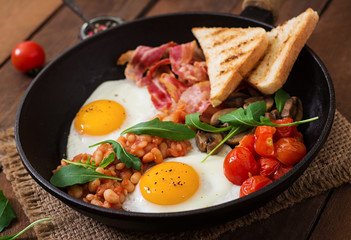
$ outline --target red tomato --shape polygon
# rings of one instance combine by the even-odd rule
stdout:
[[[257,138],[253,135],[247,135],[243,137],[241,141],[240,139],[239,146],[248,148],[253,155],[255,159],[258,159],[260,156],[256,153],[254,148],[256,139]]]
[[[259,176],[254,176],[249,178],[245,181],[243,183],[241,186],[240,191],[239,197],[242,197],[256,191],[269,184],[273,181],[266,177],[258,175]]]
[[[274,172],[273,179],[274,181],[278,179],[289,171],[294,167],[292,166],[286,166],[282,164],[280,164],[278,168],[275,173]]]
[[[263,157],[259,159],[260,169],[260,175],[272,179],[275,173],[280,166],[281,164],[277,159],[273,158],[265,158]]]
[[[224,173],[228,180],[232,182],[233,184],[240,185],[248,178],[255,175],[258,175],[260,167],[258,162],[254,158],[250,151],[246,147],[242,147],[238,146],[228,153],[224,161],[223,167],[224,169]]]
[[[275,127],[267,126],[258,126],[255,131],[255,133],[256,137],[257,137],[262,134],[267,133],[269,133],[273,135],[276,131],[276,128]]]
[[[274,134],[274,138],[277,139],[279,139],[285,137],[296,137],[298,132],[297,129],[296,125],[292,126],[278,127],[276,127],[276,133]],[[278,125],[292,123],[294,122],[292,118],[284,118],[286,119],[282,119],[273,121],[273,123],[277,124]]]
[[[275,147],[276,157],[279,161],[288,166],[293,165],[298,162],[305,156],[306,152],[306,148],[304,144],[297,139],[295,138],[280,138],[274,145]]]
[[[265,157],[273,157],[275,156],[275,152],[273,140],[273,134],[268,132],[264,132],[257,136],[255,146],[255,150],[260,156]]]
[[[45,61],[45,53],[43,49],[38,43],[31,41],[26,41],[17,45],[13,50],[11,55],[11,59],[12,63],[16,69],[22,72],[26,72],[33,69],[42,67]]]

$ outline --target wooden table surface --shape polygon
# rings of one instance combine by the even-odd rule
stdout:
[[[59,0],[0,0],[0,113],[0,130],[13,126],[17,108],[25,90],[33,79],[15,70],[10,61],[11,50],[18,43],[25,40],[33,40],[42,45],[46,52],[47,64],[65,50],[78,42],[78,32],[82,22],[78,17]],[[240,229],[234,232],[224,234],[219,239],[351,239],[351,187],[348,183],[342,186],[310,199],[278,213],[265,220]],[[320,20],[318,25],[308,42],[309,46],[313,49],[326,65],[333,80],[335,88],[337,109],[351,122],[351,0],[286,0],[280,10],[276,24],[281,23],[299,14],[309,7],[319,12]],[[120,17],[127,21],[142,17],[173,12],[190,11],[201,11],[222,12],[240,14],[242,4],[242,0],[180,0],[176,1],[168,0],[78,0],[76,1],[88,18],[107,15]],[[1,188],[14,207],[18,217],[0,236],[13,234],[30,224],[2,171],[0,177]],[[22,239],[35,239],[35,232],[31,230],[23,235]]]

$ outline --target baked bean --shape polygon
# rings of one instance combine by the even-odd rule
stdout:
[[[79,185],[72,185],[74,186],[70,186],[68,189],[68,194],[76,198],[81,198],[83,194],[83,188]]]
[[[163,161],[163,157],[161,152],[158,148],[154,148],[150,151],[154,154],[155,157],[154,160],[156,164],[158,164],[162,162]]]
[[[122,185],[129,193],[134,191],[135,187],[134,184],[132,184],[130,180],[126,179],[123,179],[122,181]]]
[[[136,139],[136,135],[135,134],[131,134],[129,132],[126,136],[127,141],[130,143],[134,143]]]
[[[103,206],[103,204],[100,200],[94,199],[90,202],[90,203],[97,206]]]
[[[159,145],[159,148],[162,154],[163,158],[167,157],[167,150],[168,148],[167,143],[163,142]]]
[[[145,154],[142,159],[142,162],[146,163],[154,161],[155,157],[155,155],[151,152],[149,152]]]
[[[143,157],[141,156],[145,155],[145,151],[143,149],[139,149],[134,151],[136,152],[133,154],[135,154],[139,157]]]
[[[107,189],[104,193],[104,197],[106,201],[109,201],[107,202],[115,204],[119,202],[119,197],[113,190],[109,189]]]
[[[104,168],[98,167],[96,170],[96,172],[98,172],[102,174],[104,174],[105,171]]]
[[[120,162],[122,163],[117,163],[115,166],[116,170],[123,170],[121,169],[125,168],[125,163]]]
[[[96,197],[92,194],[87,194],[86,197],[87,200],[90,201],[94,199]]]
[[[125,170],[120,173],[120,177],[123,179],[130,179],[130,178],[132,175],[133,174],[131,170],[127,169]]]
[[[100,165],[100,164],[103,159],[103,154],[101,150],[96,150],[93,155],[94,159],[95,162],[97,166]]]
[[[122,193],[119,195],[120,203],[123,203],[126,199],[126,195],[123,193]]]
[[[100,179],[96,179],[88,183],[88,188],[91,193],[95,193],[97,189],[100,185],[101,183],[100,184]]]
[[[138,183],[141,177],[141,173],[139,172],[134,172],[132,176],[130,177],[130,181],[135,185]]]
[[[140,135],[140,139],[143,141],[150,142],[152,141],[152,136],[150,135]]]

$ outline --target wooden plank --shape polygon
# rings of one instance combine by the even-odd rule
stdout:
[[[2,232],[1,232],[0,236],[11,235],[18,233],[21,230],[26,226],[30,224],[30,223],[23,210],[19,202],[16,200],[17,198],[12,190],[11,184],[8,182],[3,172],[0,172],[0,177],[1,189],[6,197],[9,201],[11,205],[15,210],[17,217],[17,218],[13,220],[11,224]],[[21,239],[34,239],[36,235],[33,229],[30,229],[22,235],[21,234]],[[5,184],[2,183],[7,183]]]
[[[176,1],[166,0],[160,0],[150,11],[147,15],[148,16],[167,13],[181,12],[198,11],[224,12],[229,12],[237,6],[241,1],[239,0],[215,0],[217,1],[209,0],[198,1],[180,0]]]
[[[335,190],[326,207],[310,239],[312,240],[325,239],[351,239],[351,220],[350,216],[351,210],[351,201],[350,203],[351,195],[351,185],[346,184],[341,187]]]
[[[345,99],[349,99],[351,86],[351,57],[351,49],[350,45],[351,39],[351,19],[350,17],[351,1],[347,0],[339,0],[337,1],[332,1],[331,3],[320,20],[318,25],[308,42],[308,44],[317,54],[321,58],[328,70],[334,83],[336,96],[336,105],[338,110],[351,122],[351,102]]]
[[[234,239],[239,240],[262,239],[307,239],[307,238],[315,220],[317,213],[321,210],[320,203],[325,201],[327,195],[327,194],[320,195],[310,199],[307,199],[300,203],[295,205],[292,207],[281,211],[269,217],[268,219],[254,223],[246,227],[241,228],[233,232],[227,232],[220,237],[221,240],[227,240]]]
[[[0,43],[0,65],[10,56],[12,50],[18,43],[27,39],[40,25],[47,18],[62,4],[60,0],[52,0],[48,1],[36,0],[0,0],[0,23]]]

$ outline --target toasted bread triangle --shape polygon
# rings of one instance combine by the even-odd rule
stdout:
[[[251,74],[245,80],[250,84],[255,87],[261,92],[265,94],[272,94],[284,85],[293,66],[301,50],[317,24],[319,18],[317,13],[311,9],[308,9],[298,16],[289,20],[281,26],[279,26],[267,33],[269,44],[264,57]]]
[[[208,69],[208,73],[211,87],[210,100],[211,104],[215,107],[221,104],[240,83],[243,79],[252,69],[263,55],[267,47],[268,43],[266,32],[263,28],[222,28],[218,27],[208,28],[202,27],[204,28],[193,28],[192,31],[199,42],[205,56]]]

